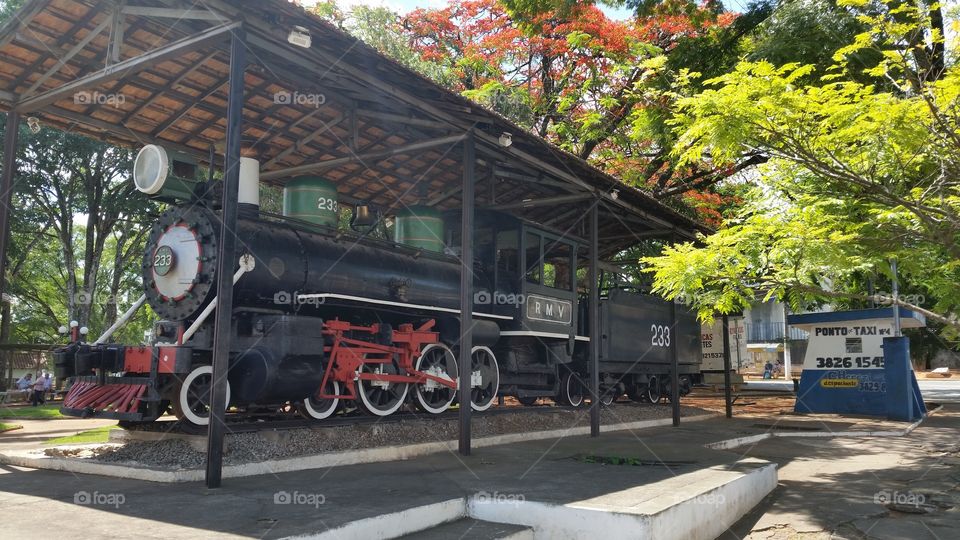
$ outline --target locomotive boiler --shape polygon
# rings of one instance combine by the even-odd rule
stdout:
[[[447,410],[457,400],[458,356],[470,353],[471,407],[487,410],[498,396],[512,395],[527,405],[544,396],[574,407],[582,403],[589,369],[586,313],[577,270],[584,265],[582,241],[496,211],[477,210],[473,275],[475,312],[466,315],[459,313],[460,248],[457,212],[441,213],[425,204],[407,207],[391,215],[393,239],[376,238],[372,231],[383,231],[383,217],[362,206],[353,208],[348,226],[333,183],[318,177],[296,177],[285,182],[283,216],[259,211],[258,163],[252,158],[241,159],[240,213],[235,231],[240,256],[235,273],[227,391],[229,407],[236,412],[275,411],[291,405],[306,418],[323,420],[348,404],[378,415],[389,415],[408,405],[436,414]],[[144,299],[159,318],[148,346],[108,343],[117,324],[92,344],[77,339],[54,352],[57,376],[73,380],[62,410],[66,415],[114,417],[129,422],[149,422],[168,412],[191,424],[208,423],[212,370],[213,328],[221,222],[215,201],[216,181],[197,181],[191,164],[150,144],[137,155],[133,178],[139,192],[169,204],[150,230],[142,265]],[[685,343],[682,373],[695,373],[698,354],[686,354],[698,342],[699,328],[689,316],[663,333],[670,320],[662,301],[626,290],[610,290],[601,298],[603,400],[607,403],[625,392],[636,400],[658,400],[666,381],[662,350],[672,338]],[[473,325],[474,348],[461,352],[457,344],[463,322]],[[656,335],[651,339],[637,337],[649,327]]]

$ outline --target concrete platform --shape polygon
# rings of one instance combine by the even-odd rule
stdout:
[[[310,538],[393,538],[417,533],[438,534],[463,526],[465,519],[518,526],[503,532],[537,538],[596,538],[598,532],[608,538],[714,538],[747,512],[777,485],[776,466],[763,460],[741,459],[738,453],[706,449],[703,444],[729,437],[729,432],[750,428],[746,422],[718,420],[686,423],[679,428],[663,427],[605,433],[598,440],[583,436],[564,436],[478,448],[468,458],[448,451],[411,460],[350,465],[225,480],[223,488],[211,491],[198,482],[168,484],[0,465],[0,504],[11,511],[4,514],[5,525],[40,538],[139,536],[145,538],[305,537]],[[43,516],[43,527],[35,527],[38,516]]]

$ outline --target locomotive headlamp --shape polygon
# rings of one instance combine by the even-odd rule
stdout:
[[[172,159],[164,148],[156,145],[146,145],[141,149],[136,158],[133,167],[133,180],[136,188],[141,192],[151,197],[170,202],[180,200],[189,200],[193,197],[197,181],[172,174],[176,158]]]

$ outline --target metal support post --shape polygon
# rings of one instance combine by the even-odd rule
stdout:
[[[679,362],[678,331],[677,305],[676,301],[671,301],[671,335],[670,344],[672,360],[671,367],[671,391],[672,419],[672,425],[677,428],[680,424],[680,402],[679,379]]]
[[[598,437],[600,433],[600,410],[599,367],[600,345],[599,297],[598,260],[599,229],[598,207],[595,203],[590,210],[590,230],[589,297],[588,313],[590,328],[590,359],[591,363],[590,376],[590,385],[591,405],[590,416],[592,437]]]
[[[214,319],[214,341],[212,365],[212,388],[210,402],[206,472],[206,484],[208,488],[217,488],[221,486],[223,440],[225,431],[226,389],[231,335],[234,285],[232,278],[237,263],[236,248],[237,240],[235,231],[237,221],[242,129],[246,60],[245,32],[241,27],[231,33],[228,101],[227,112],[226,145],[219,258],[217,262],[217,293],[218,303]]]
[[[462,142],[463,158],[461,236],[461,259],[460,304],[461,324],[459,370],[459,393],[460,397],[459,418],[459,453],[467,457],[471,452],[471,387],[473,327],[473,250],[475,191],[475,142],[472,130]]]
[[[6,291],[6,254],[10,235],[9,231],[10,213],[12,205],[12,195],[17,168],[17,152],[20,118],[20,113],[11,110],[7,115],[4,137],[3,149],[2,178],[0,178],[0,296]]]
[[[730,339],[729,334],[729,317],[723,314],[722,321],[723,355],[724,361],[724,385],[725,413],[727,418],[732,418],[731,372],[732,367],[731,362]]]

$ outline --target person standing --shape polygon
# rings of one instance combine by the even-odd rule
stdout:
[[[53,397],[51,393],[52,389],[53,380],[51,377],[49,372],[45,372],[44,375],[44,390],[43,388],[44,401],[49,394],[52,400]]]
[[[33,393],[31,397],[31,402],[32,406],[37,406],[45,403],[44,394],[44,384],[45,386],[44,378],[38,375],[33,385]]]

